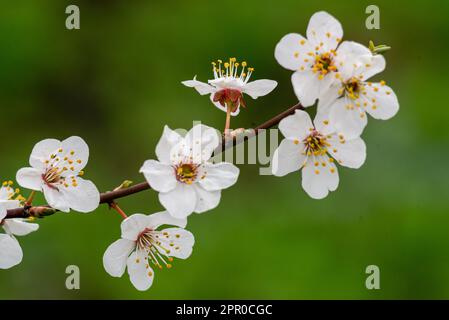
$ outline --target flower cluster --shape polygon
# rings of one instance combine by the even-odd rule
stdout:
[[[330,191],[334,191],[338,186],[339,181],[336,163],[351,168],[358,168],[363,165],[366,157],[366,147],[360,136],[367,123],[367,113],[377,119],[389,119],[398,112],[399,104],[393,90],[382,81],[378,83],[367,82],[368,79],[384,70],[386,62],[383,56],[374,53],[363,45],[348,41],[342,42],[343,30],[339,22],[326,12],[318,12],[311,17],[307,30],[307,38],[295,33],[288,34],[281,39],[275,50],[275,58],[284,68],[295,71],[291,78],[295,94],[304,107],[309,107],[318,100],[317,114],[313,122],[306,112],[297,110],[294,114],[282,120],[278,126],[285,138],[274,154],[272,165],[273,174],[280,176],[302,169],[302,187],[313,198],[320,199],[326,197]]]
[[[165,126],[155,151],[157,160],[146,160],[140,169],[149,186],[158,193],[159,201],[165,211],[149,215],[138,213],[128,216],[113,199],[101,195],[93,182],[83,178],[89,155],[89,147],[81,137],[70,137],[65,140],[45,139],[34,146],[29,159],[29,167],[18,170],[16,179],[20,186],[32,190],[26,200],[9,180],[0,186],[0,224],[5,231],[0,236],[0,268],[5,269],[13,267],[22,261],[23,252],[15,236],[23,236],[39,229],[39,224],[29,222],[48,213],[77,211],[84,213],[93,212],[101,203],[106,203],[124,218],[121,224],[121,237],[107,248],[103,257],[104,268],[112,277],[121,277],[127,269],[132,284],[139,290],[147,290],[153,283],[154,269],[171,268],[174,258],[187,259],[191,254],[195,240],[193,235],[185,229],[188,217],[193,213],[202,213],[218,207],[222,191],[236,184],[240,170],[232,163],[212,161],[214,154],[222,148],[222,141],[229,133],[231,116],[237,116],[241,108],[246,106],[244,94],[254,99],[269,94],[278,84],[272,80],[249,81],[254,69],[244,61],[239,63],[235,57],[225,61],[212,62],[214,79],[204,83],[195,79],[181,82],[186,86],[195,88],[201,95],[209,94],[213,105],[226,112],[226,124],[223,135],[211,127],[199,124],[182,134]],[[360,168],[366,160],[366,145],[360,137],[367,123],[367,113],[376,119],[389,119],[398,112],[399,105],[393,90],[383,81],[376,83],[367,80],[385,69],[384,57],[356,42],[342,42],[343,32],[340,23],[326,12],[318,12],[312,16],[307,29],[307,38],[293,33],[283,37],[275,48],[275,57],[281,66],[294,72],[291,79],[294,91],[303,107],[310,107],[317,102],[317,112],[313,122],[307,112],[298,109],[287,117],[284,112],[278,126],[284,137],[272,158],[272,173],[277,176],[284,176],[294,171],[302,170],[302,187],[311,198],[322,199],[337,188],[339,183],[337,164],[351,168]],[[42,192],[48,205],[40,208],[41,215],[32,204],[36,192]],[[9,217],[9,211],[23,210],[25,218]],[[118,189],[129,187],[123,183]]]

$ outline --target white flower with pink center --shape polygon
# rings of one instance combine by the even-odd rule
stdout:
[[[348,136],[356,136],[360,135],[367,124],[367,113],[376,119],[387,120],[393,117],[399,110],[399,102],[393,90],[383,81],[375,83],[367,81],[368,79],[384,70],[386,64],[385,59],[382,55],[374,54],[367,48],[361,44],[350,42],[344,42],[339,48],[345,52],[346,56],[354,56],[353,63],[345,65],[339,68],[337,75],[338,81],[334,82],[327,93],[319,100],[318,107],[318,113],[329,114],[329,118],[334,124],[338,131]]]
[[[90,212],[96,209],[99,205],[100,195],[98,190],[94,183],[80,177],[84,174],[83,170],[87,163],[89,156],[89,150],[88,146],[82,138],[74,136],[68,138],[62,142],[55,139],[46,139],[36,144],[33,149],[29,161],[31,167],[23,168],[18,171],[16,177],[17,181],[22,187],[37,191],[43,192],[47,202],[51,207],[68,213],[71,209],[81,212]]]
[[[185,218],[193,212],[200,213],[213,209],[218,205],[221,197],[221,191],[235,184],[239,174],[239,169],[229,162],[213,163],[209,161],[214,151],[222,140],[216,129],[203,125],[195,125],[184,137],[165,126],[163,134],[156,148],[156,153],[158,160],[147,160],[140,169],[151,187],[159,193],[159,201],[172,216],[178,218]]]
[[[121,277],[127,267],[130,280],[137,290],[144,291],[150,288],[153,282],[154,276],[153,266],[161,270],[163,267],[172,268],[173,258],[187,259],[191,254],[194,243],[194,236],[188,231],[184,229],[187,223],[187,219],[178,219],[174,218],[166,212],[160,212],[151,215],[135,214],[125,219],[121,225],[121,238],[110,245],[104,254],[103,259],[103,264],[106,271],[113,277]],[[166,228],[158,230],[161,225],[172,225],[177,227]]]
[[[295,171],[302,170],[302,186],[309,196],[316,199],[321,199],[326,197],[330,191],[337,190],[339,179],[336,163],[354,169],[361,167],[365,160],[366,156],[366,146],[362,139],[358,137],[347,138],[343,135],[337,132],[334,127],[327,118],[321,117],[316,117],[313,124],[308,114],[304,111],[296,110],[295,114],[287,117],[279,123],[279,128],[285,138],[273,155],[272,164],[272,171],[275,176],[284,176]]]

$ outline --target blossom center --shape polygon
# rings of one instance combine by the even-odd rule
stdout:
[[[185,164],[180,164],[175,167],[175,169],[176,179],[181,182],[187,184],[192,184],[196,179],[198,172],[198,165],[197,165],[190,163],[183,163]]]
[[[224,89],[215,93],[213,99],[214,102],[218,102],[224,107],[230,107],[232,112],[235,112],[239,106],[245,107],[246,105],[241,91],[236,89]]]
[[[336,52],[332,51],[331,52],[327,52],[322,54],[316,54],[314,64],[312,65],[312,69],[314,73],[318,73],[320,78],[321,79],[330,72],[334,72],[337,71],[337,67],[334,64],[334,59],[335,53]]]
[[[309,136],[304,140],[304,143],[306,147],[305,152],[308,156],[315,155],[315,156],[324,155],[327,153],[327,147],[331,145],[327,142],[327,138],[316,130],[313,130]]]
[[[359,80],[355,78],[352,78],[344,84],[344,88],[343,89],[346,95],[347,96],[352,99],[354,100],[359,98],[362,86]]]
[[[171,268],[173,266],[169,262],[173,262],[173,258],[168,256],[171,251],[163,246],[161,241],[159,240],[161,236],[168,236],[168,232],[161,232],[146,228],[139,234],[136,243],[138,249],[144,252],[147,256],[148,261],[152,263],[161,270],[164,264],[167,268]],[[147,263],[147,269],[149,266]],[[139,263],[138,259],[136,262]]]

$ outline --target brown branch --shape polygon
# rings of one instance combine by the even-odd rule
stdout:
[[[129,187],[117,190],[101,193],[100,198],[100,204],[111,204],[114,200],[138,193],[145,190],[151,189],[150,185],[146,182],[143,182]],[[7,215],[4,219],[19,218],[38,217],[45,216],[49,210],[49,206],[33,206],[35,207],[26,206],[19,208],[7,210]],[[261,130],[270,128],[277,125],[284,118],[292,114],[298,109],[304,110],[304,107],[300,104],[300,102],[262,124],[254,128],[254,136],[258,135]],[[232,144],[227,141],[223,137],[222,146],[223,151],[230,147],[242,142],[246,140],[237,141],[234,139]]]

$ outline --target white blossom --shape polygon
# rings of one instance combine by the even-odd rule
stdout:
[[[204,125],[195,125],[184,137],[165,126],[163,134],[156,148],[156,153],[158,160],[146,160],[140,170],[152,188],[159,192],[159,199],[161,203],[172,216],[178,218],[185,218],[193,212],[200,213],[213,209],[218,205],[221,197],[221,190],[229,187],[236,183],[240,170],[229,162],[213,163],[209,161],[212,154],[219,144],[220,138],[216,130]]]
[[[5,232],[0,234],[0,269],[7,269],[17,265],[23,260],[23,252],[15,236],[23,236],[35,231],[39,228],[39,224],[28,223],[23,219],[3,219],[6,217],[8,209],[20,208],[20,202],[17,200],[11,200],[12,197],[16,195],[16,193],[12,188],[10,183],[4,183],[0,189],[0,224],[3,228]]]
[[[307,39],[298,33],[290,33],[283,37],[277,45],[275,49],[275,58],[284,68],[295,71],[292,76],[292,82],[295,93],[303,106],[308,107],[314,104],[316,100],[324,97],[334,82],[338,81],[339,74],[339,70],[343,67],[352,65],[357,60],[358,56],[353,52],[346,52],[346,42],[341,43],[343,35],[343,30],[341,24],[333,17],[326,12],[321,11],[314,14],[310,19],[307,30]]]
[[[85,173],[81,170],[86,166],[89,156],[89,148],[82,138],[74,136],[68,138],[62,142],[55,139],[48,139],[41,141],[34,146],[29,161],[31,167],[20,169],[17,173],[16,180],[21,186],[29,189],[43,192],[46,200],[50,206],[61,211],[68,212],[72,209],[81,212],[90,212],[96,209],[99,205],[100,195],[98,189],[91,181],[80,178]]]
[[[141,291],[149,289],[153,283],[154,275],[153,266],[161,270],[164,266],[171,269],[173,258],[187,259],[191,254],[194,243],[194,236],[188,231],[184,229],[187,223],[187,219],[178,219],[174,218],[166,212],[160,212],[152,215],[134,214],[123,221],[121,225],[121,238],[110,245],[107,249],[103,257],[103,264],[106,271],[113,277],[121,277],[127,267],[130,279],[135,288]],[[170,225],[177,226],[159,230],[157,229],[162,225]]]

